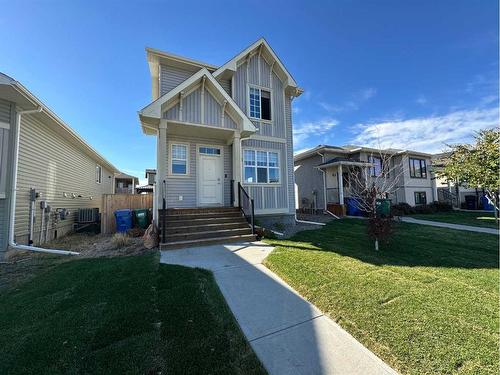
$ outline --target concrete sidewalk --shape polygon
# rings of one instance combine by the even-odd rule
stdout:
[[[263,260],[272,250],[272,246],[259,242],[221,245],[165,251],[160,255],[162,263],[204,268],[213,271],[216,280],[227,302],[247,339],[267,370],[271,375],[282,374],[343,374],[398,374],[334,322],[322,314],[316,307],[305,300],[281,279],[261,264]]]
[[[458,230],[475,232],[486,233],[498,235],[500,231],[492,228],[488,228],[456,224],[427,220],[423,220],[417,219],[410,217],[400,217],[401,221],[404,222],[432,226]]]

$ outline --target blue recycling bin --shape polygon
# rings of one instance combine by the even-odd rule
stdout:
[[[481,198],[481,202],[483,210],[489,211],[493,211],[494,210],[494,206],[493,205],[489,203],[488,199],[484,194]]]
[[[346,199],[345,197],[346,205],[347,215],[352,216],[362,216],[362,212],[359,209],[355,199],[353,198],[347,197]]]
[[[132,210],[130,209],[120,209],[122,210],[117,210],[114,212],[115,216],[116,224],[116,228],[117,232],[119,232],[123,233],[128,231],[128,230],[132,228]]]

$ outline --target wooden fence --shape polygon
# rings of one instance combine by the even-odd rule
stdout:
[[[115,211],[121,209],[152,209],[153,205],[153,194],[105,194],[103,197],[101,216],[101,233],[106,234],[116,233],[116,224],[114,214]]]

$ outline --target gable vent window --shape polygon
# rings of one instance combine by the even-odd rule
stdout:
[[[251,118],[266,120],[271,120],[271,95],[270,91],[268,91],[253,87],[249,87],[249,114]]]
[[[96,183],[101,184],[102,180],[102,167],[99,165],[97,165],[96,168]]]

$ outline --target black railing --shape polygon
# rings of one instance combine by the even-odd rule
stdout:
[[[254,201],[248,194],[241,184],[242,183],[238,182],[238,206],[240,210],[243,214],[248,223],[251,225],[252,230],[252,234],[255,234],[255,223],[254,216],[255,218],[254,209]]]

